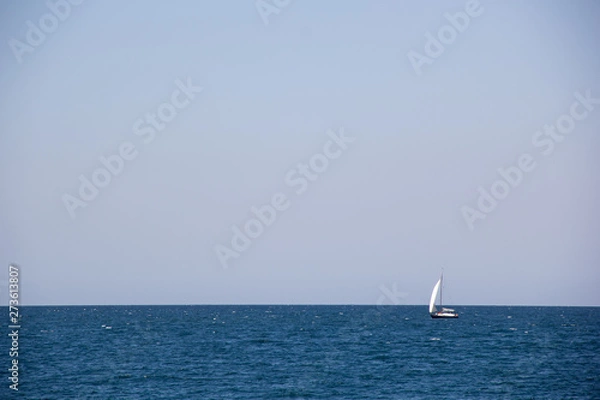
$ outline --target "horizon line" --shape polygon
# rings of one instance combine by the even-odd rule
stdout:
[[[182,303],[160,304],[143,304],[138,304],[20,304],[19,307],[117,307],[154,306],[158,307],[167,306],[342,306],[381,307],[427,307],[429,304],[385,304],[381,305],[375,304],[335,303],[320,303],[316,304],[302,303]],[[558,304],[554,305],[542,304],[456,304],[451,307],[578,307],[583,308],[600,307],[600,305],[562,305]]]

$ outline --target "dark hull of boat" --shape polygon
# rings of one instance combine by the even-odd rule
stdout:
[[[430,314],[431,316],[431,318],[436,318],[434,319],[441,318],[458,318],[458,314],[446,314],[444,315]]]

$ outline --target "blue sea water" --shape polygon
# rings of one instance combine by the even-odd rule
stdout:
[[[600,308],[582,307],[455,307],[461,314],[459,319],[430,319],[425,306],[241,306],[117,306],[23,307],[19,337],[19,392],[10,391],[8,377],[10,338],[5,336],[4,375],[0,398],[46,399],[414,399],[600,399]]]

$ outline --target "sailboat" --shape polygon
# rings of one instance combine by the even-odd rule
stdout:
[[[443,271],[440,277],[433,289],[430,300],[429,307],[429,313],[432,318],[457,318],[458,314],[455,310],[448,308],[444,308],[442,305],[442,295],[443,275]],[[440,310],[435,306],[439,295],[439,304]]]

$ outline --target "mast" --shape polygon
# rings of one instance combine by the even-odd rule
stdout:
[[[442,295],[443,287],[443,269],[442,272],[440,280],[441,281],[440,288],[440,306],[443,310],[443,299]]]

